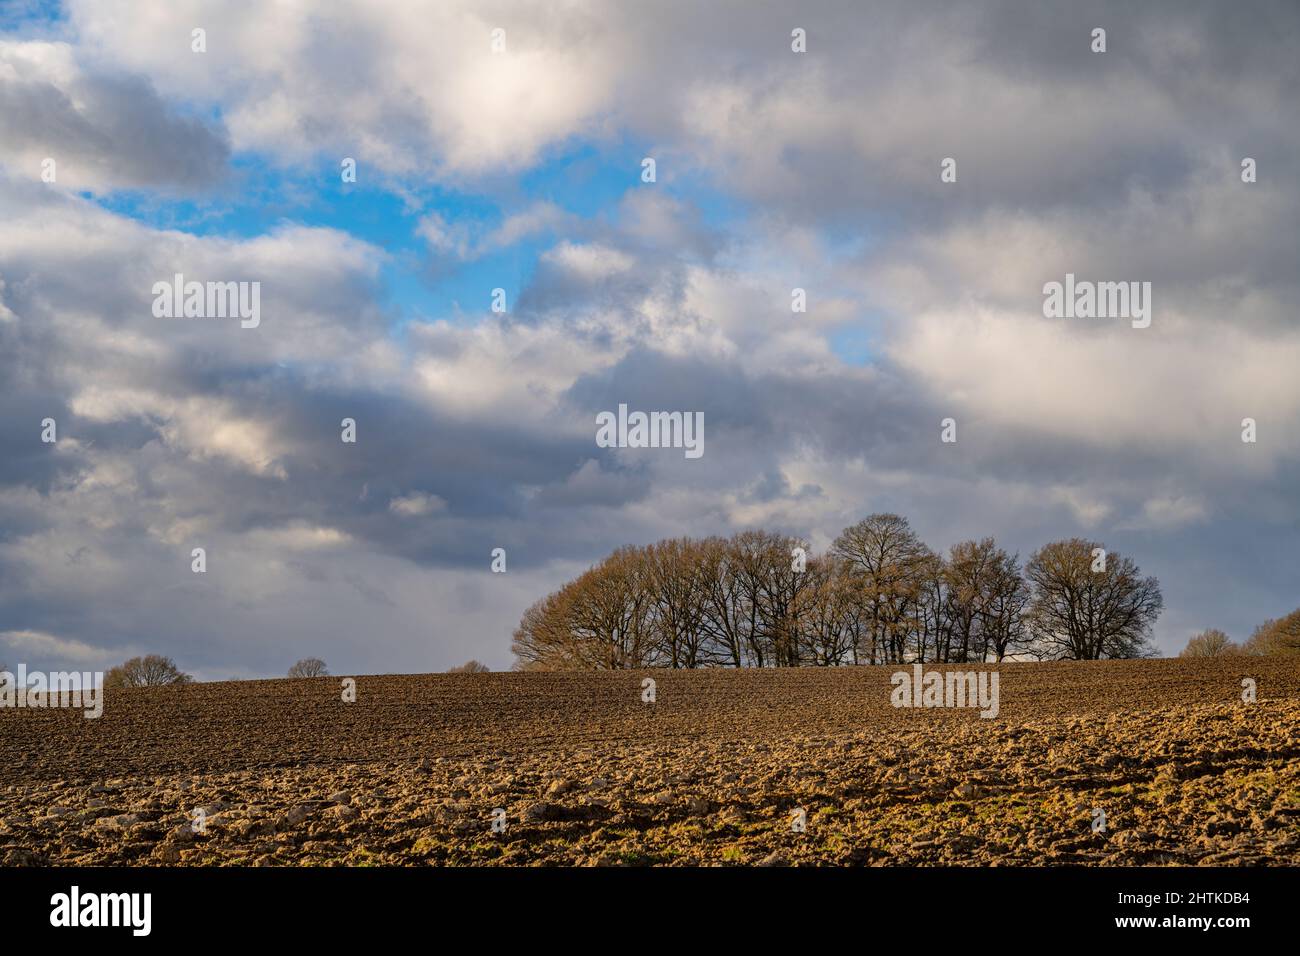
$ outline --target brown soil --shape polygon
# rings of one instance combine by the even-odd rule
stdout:
[[[0,864],[381,864],[956,864],[1300,864],[1300,659],[1234,658],[981,666],[1000,672],[1000,715],[986,720],[971,710],[893,708],[890,701],[892,667],[741,671],[379,676],[358,678],[356,703],[343,702],[339,678],[222,683],[118,692],[97,721],[68,710],[0,710]],[[1241,680],[1257,680],[1258,703],[1241,702]],[[642,679],[656,680],[656,703],[642,703]],[[505,832],[491,830],[495,809],[504,810]],[[1106,813],[1106,829],[1094,833],[1094,810]],[[791,828],[802,808],[806,829]]]

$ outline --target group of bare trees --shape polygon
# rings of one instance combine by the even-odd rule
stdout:
[[[1006,658],[1091,659],[1141,656],[1150,652],[1147,637],[1163,605],[1158,584],[1128,559],[1082,539],[1054,542],[1037,551],[1025,566],[990,539],[959,542],[944,556],[929,549],[900,515],[874,514],[843,531],[825,555],[809,556],[806,541],[757,529],[728,538],[672,539],[641,547],[622,547],[585,573],[526,610],[512,647],[520,669],[611,669],[661,666],[678,668],[999,661]]]
[[[1270,619],[1259,625],[1248,639],[1240,643],[1235,642],[1223,631],[1216,629],[1208,629],[1193,636],[1179,656],[1186,658],[1217,657],[1235,655],[1279,655],[1300,656],[1300,608],[1280,619]]]

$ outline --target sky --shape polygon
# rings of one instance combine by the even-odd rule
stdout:
[[[123,0],[0,1],[0,663],[101,670],[136,654],[163,653],[201,680],[279,676],[299,657],[323,657],[335,674],[439,671],[473,658],[508,668],[510,636],[525,608],[620,545],[762,527],[807,538],[817,552],[870,512],[903,513],[932,549],[989,535],[1024,559],[1045,542],[1080,535],[1133,558],[1165,593],[1155,644],[1174,655],[1195,631],[1215,626],[1236,638],[1300,605],[1300,148],[1300,7],[1290,2],[632,3],[490,0],[348,4]],[[596,415],[619,407],[704,413],[704,453],[597,445]],[[261,321],[155,317],[152,286],[179,273],[192,280],[261,283]],[[1065,278],[1152,283],[1152,320],[1045,317],[1043,285]],[[340,441],[342,419],[356,420],[357,442]]]

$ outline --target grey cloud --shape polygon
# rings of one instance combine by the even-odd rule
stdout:
[[[62,71],[40,69],[41,56],[14,55],[14,45],[0,46],[0,62],[5,62],[12,74],[0,79],[0,157],[16,168],[21,162],[34,180],[41,176],[40,160],[46,156],[55,159],[60,182],[95,189],[145,187],[178,190],[192,190],[212,186],[226,175],[231,149],[225,130],[201,118],[184,114],[162,99],[146,77],[105,73],[78,73],[70,83],[62,80]]]

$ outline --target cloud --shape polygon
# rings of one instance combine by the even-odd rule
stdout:
[[[429,212],[422,216],[416,227],[416,234],[425,240],[433,251],[463,261],[472,261],[509,248],[520,242],[574,223],[575,218],[550,202],[536,202],[522,210],[508,215],[492,229],[474,229],[466,222],[449,223],[438,212]]]
[[[85,70],[71,45],[61,42],[0,40],[0,160],[13,174],[39,181],[52,175],[57,186],[100,191],[144,186],[184,192],[214,185],[226,175],[231,150],[224,131],[196,117],[184,115],[163,101],[151,83],[141,76],[103,70]]]
[[[1131,526],[1140,529],[1169,530],[1181,528],[1204,521],[1209,513],[1208,505],[1204,500],[1196,496],[1177,495],[1179,496],[1154,497],[1144,502],[1139,520],[1133,522]]]
[[[528,166],[550,145],[576,132],[608,102],[609,88],[599,80],[615,71],[608,45],[591,41],[598,26],[586,4],[572,3],[543,8],[513,5],[494,17],[476,4],[440,4],[432,8],[387,0],[364,9],[340,7],[323,14],[307,4],[287,3],[270,10],[253,1],[222,4],[183,2],[148,10],[130,0],[110,0],[104,3],[69,3],[70,22],[81,42],[98,57],[151,77],[170,96],[203,102],[220,102],[235,149],[270,152],[292,162],[317,153],[348,155],[395,174],[436,168],[461,177]],[[191,53],[190,32],[199,24],[207,33],[207,53]],[[506,29],[504,52],[492,52],[492,30]]]
[[[0,410],[0,615],[12,634],[62,635],[24,645],[32,656],[164,651],[202,678],[277,673],[309,653],[342,671],[441,669],[474,656],[505,666],[510,631],[527,605],[619,544],[764,526],[808,537],[816,549],[871,510],[906,513],[934,548],[990,533],[1023,557],[1046,541],[1081,533],[1132,556],[1166,585],[1168,650],[1197,615],[1238,632],[1293,605],[1300,415],[1297,366],[1295,130],[1279,122],[1298,90],[1294,9],[1264,2],[1249,16],[1153,4],[1035,10],[997,0],[946,10],[824,2],[799,9],[810,53],[789,52],[790,10],[776,4],[664,4],[639,10],[603,3],[406,5],[322,11],[305,4],[152,4],[77,1],[59,41],[0,39]],[[76,191],[146,190],[150,202],[216,182],[233,160],[281,163],[310,185],[315,163],[351,155],[403,198],[410,219],[383,223],[433,258],[435,277],[474,282],[518,257],[520,286],[507,315],[462,313],[422,286],[410,310],[390,298],[402,255],[357,237],[370,223],[362,189],[336,227],[285,220],[208,235],[148,225],[135,205],[85,200]],[[705,457],[594,446],[594,415],[622,404],[705,414]],[[1043,318],[1041,285],[1064,276],[1153,282],[1154,324]],[[188,279],[261,282],[263,323],[154,319],[150,289],[180,272]],[[616,202],[559,198],[570,152],[629,182]],[[34,174],[48,142],[59,142],[61,189],[47,189]],[[1103,58],[1086,51],[1088,29],[1104,14],[1113,47]],[[659,183],[635,183],[642,153],[658,158]],[[1240,182],[1241,156],[1259,159],[1260,182]],[[942,157],[958,159],[958,183],[938,181]],[[494,547],[508,549],[510,573],[490,573]],[[1258,419],[1259,442],[1240,442],[1241,418]],[[38,441],[43,418],[58,420],[58,444]],[[208,53],[189,52],[194,26],[208,30]],[[957,444],[938,440],[946,416],[959,421]],[[357,421],[357,443],[339,441],[341,419]],[[207,573],[190,570],[193,547],[208,552]],[[491,52],[493,28],[506,29],[506,53]],[[808,311],[792,312],[792,288],[807,292]],[[850,362],[843,336],[864,344]]]
[[[423,517],[444,510],[446,506],[446,501],[438,496],[416,492],[394,498],[389,501],[389,509],[392,513],[404,517]]]
[[[630,271],[635,263],[632,258],[616,249],[600,245],[580,245],[564,242],[549,250],[543,257],[543,261],[582,281],[593,282],[612,277]]]
[[[55,635],[33,630],[8,630],[0,632],[0,644],[6,645],[11,653],[38,657],[45,660],[55,660],[60,662],[89,667],[105,667],[122,662],[117,657],[122,651],[116,652],[95,647],[75,639],[66,639]],[[19,663],[15,660],[4,664],[11,669]]]

